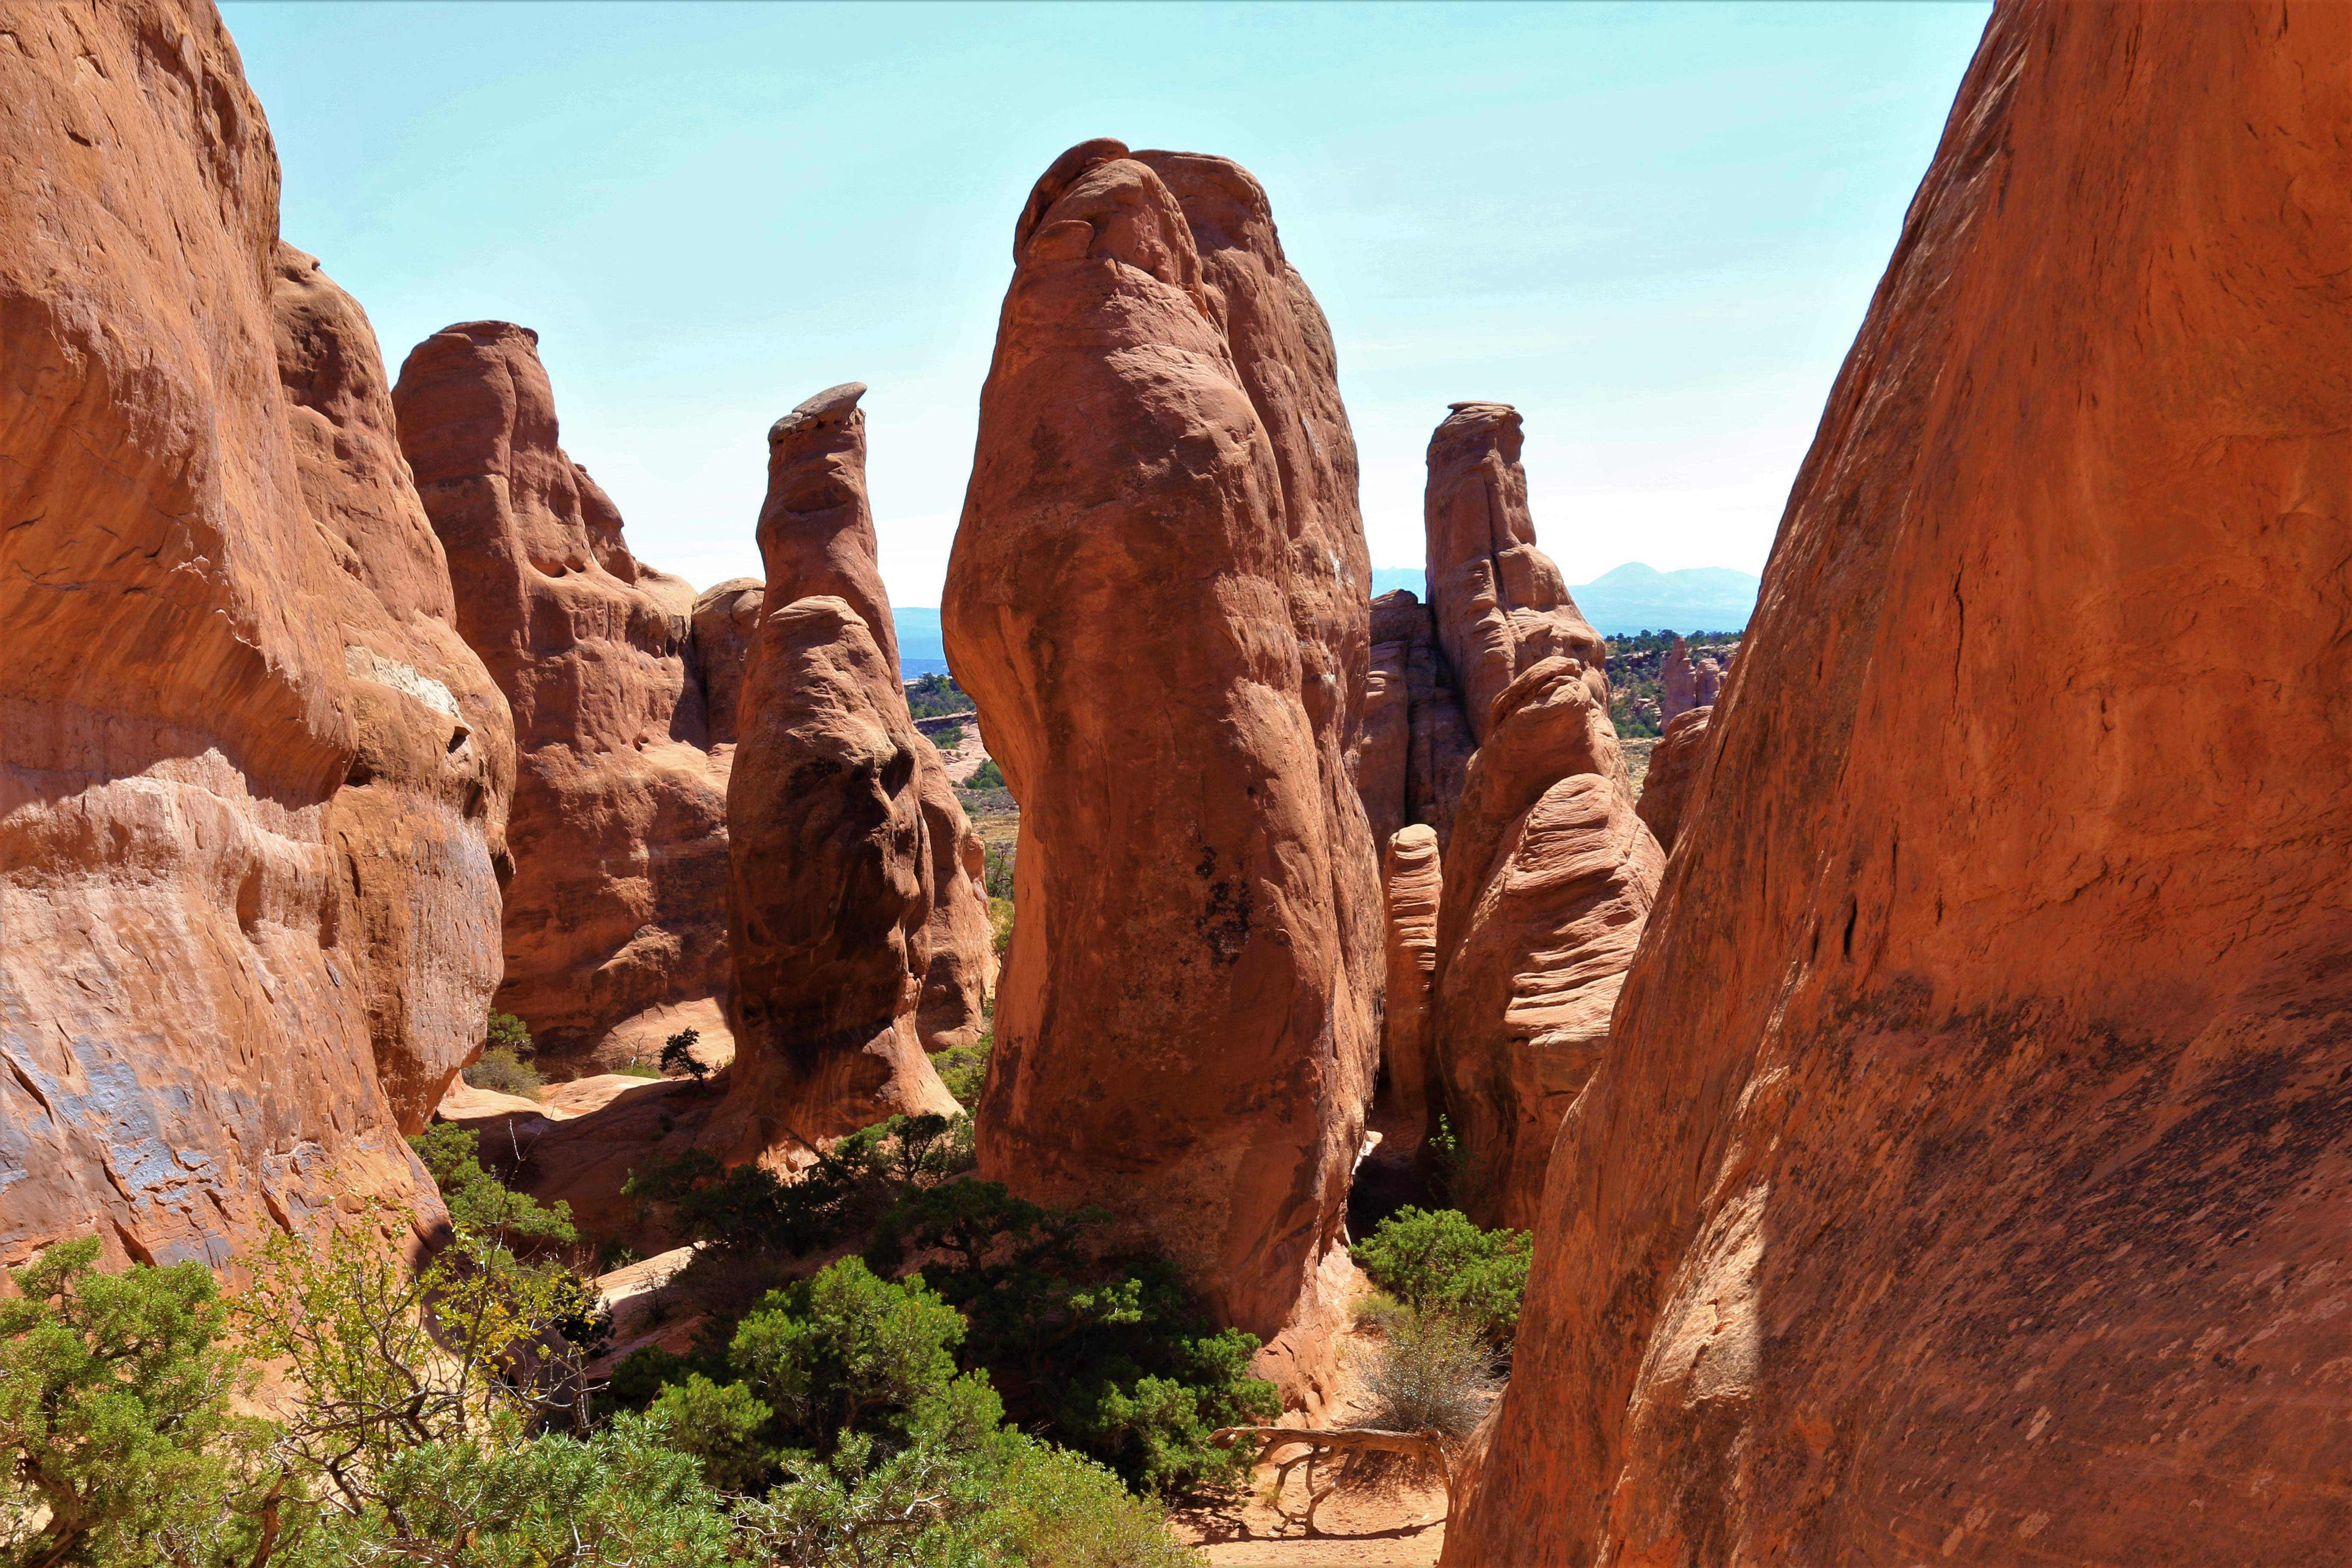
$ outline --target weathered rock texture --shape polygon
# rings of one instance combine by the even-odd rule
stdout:
[[[1039,181],[1024,213],[943,610],[950,655],[1022,809],[1016,927],[997,1006],[995,1051],[979,1118],[982,1171],[1042,1200],[1103,1203],[1176,1255],[1223,1318],[1264,1337],[1293,1329],[1283,1374],[1312,1399],[1312,1331],[1340,1247],[1343,1203],[1376,1065],[1381,908],[1369,829],[1347,768],[1366,679],[1368,566],[1353,496],[1353,459],[1319,311],[1281,254],[1262,190],[1237,165],[1097,141],[1070,150]],[[1171,699],[1142,706],[1103,699],[1150,668]]]
[[[1519,674],[1550,656],[1574,657],[1594,669],[1605,668],[1605,647],[1576,609],[1555,563],[1536,547],[1521,454],[1521,419],[1513,408],[1495,402],[1451,404],[1452,414],[1434,431],[1428,449],[1425,512],[1427,576],[1435,626],[1474,737],[1482,745],[1492,729],[1491,704]]]
[[[419,1131],[452,1078],[479,1050],[489,998],[499,982],[500,879],[511,870],[504,837],[515,773],[513,728],[506,700],[458,632],[447,565],[397,447],[388,379],[373,330],[359,305],[320,270],[316,259],[279,243],[272,300],[279,374],[305,505],[337,570],[323,580],[318,609],[341,623],[358,748],[329,818],[339,899],[338,943],[353,951],[379,1075],[404,1131]]]
[[[411,351],[394,390],[401,445],[450,564],[461,634],[484,660],[512,708],[520,761],[509,835],[515,865],[504,911],[505,976],[497,1005],[529,1023],[544,1055],[575,1061],[607,1054],[638,1015],[721,994],[725,982],[726,759],[709,754],[704,700],[689,677],[692,587],[635,560],[610,498],[560,449],[552,392],[528,328],[484,321],[445,328]]]
[[[904,697],[866,489],[863,385],[847,383],[806,400],[771,428],[769,489],[757,530],[767,584],[739,715],[741,736],[730,793],[730,933],[736,963],[730,1006],[738,1044],[729,1116],[748,1125],[750,1147],[813,1152],[816,1143],[899,1113],[956,1109],[924,1053],[917,1016],[937,989],[939,1012],[976,1038],[992,964],[984,897],[963,868],[964,841],[977,845],[933,748],[915,729]],[[961,900],[963,923],[940,918],[949,900]]]
[[[1386,1003],[1382,1029],[1382,1051],[1387,1075],[1387,1097],[1401,1111],[1401,1123],[1391,1135],[1416,1142],[1425,1131],[1434,1067],[1432,1058],[1433,1006],[1432,994],[1443,872],[1434,830],[1425,824],[1412,824],[1388,839],[1384,866],[1387,916]]]
[[[1724,670],[1714,657],[1700,658],[1694,674],[1694,699],[1696,707],[1709,707],[1718,699]]]
[[[1371,670],[1356,756],[1357,779],[1376,845],[1384,847],[1396,830],[1410,822],[1433,826],[1441,850],[1450,834],[1473,742],[1429,608],[1405,589],[1381,595],[1371,604]]]
[[[764,595],[764,585],[757,579],[737,578],[718,584],[698,596],[692,609],[690,647],[695,687],[703,707],[703,732],[711,750],[737,741],[736,719],[743,678]]]
[[[1612,1010],[1663,869],[1664,855],[1641,818],[1608,710],[1606,676],[1571,658],[1551,657],[1521,674],[1494,703],[1488,737],[1472,760],[1445,868],[1436,950],[1434,1033],[1449,1117],[1475,1174],[1454,1196],[1480,1222],[1525,1228],[1534,1221],[1555,1131],[1608,1047]]]
[[[1666,725],[1664,732],[1652,752],[1636,808],[1663,848],[1670,852],[1704,780],[1704,770],[1710,750],[1710,724],[1713,710],[1711,705],[1683,713]]]
[[[1484,1475],[1445,1550],[1453,1563],[2301,1564],[2336,1561],[2352,1531],[2344,1302],[2352,1145],[2352,716],[2344,626],[2352,623],[2352,13],[2336,5],[2010,5],[1997,9],[1793,492],[1733,686],[1715,710],[1717,787],[1678,844],[1605,1061],[1561,1132],[1513,1376]]]
[[[1697,690],[1698,676],[1685,639],[1678,635],[1674,637],[1661,672],[1660,693],[1661,724],[1669,726],[1676,718],[1700,705]]]
[[[871,701],[906,719],[907,706],[889,603],[878,569],[877,546],[866,479],[866,419],[856,404],[866,388],[855,382],[829,388],[800,405],[770,430],[770,484],[757,535],[767,564],[770,608],[807,597],[837,596],[852,605],[877,646],[888,673],[888,689],[871,691]],[[927,1050],[972,1044],[987,1030],[986,1003],[994,987],[997,965],[984,887],[984,846],[967,818],[935,746],[918,733],[910,743],[916,764],[915,785],[924,819],[926,922],[911,951],[922,982],[915,1027]]]
[[[930,855],[915,749],[923,743],[907,717],[903,695],[863,618],[847,601],[828,595],[782,602],[774,567],[746,685],[729,800],[730,871],[728,903],[734,973],[729,1005],[737,1049],[726,1114],[735,1153],[748,1158],[779,1148],[792,1160],[811,1157],[819,1143],[898,1113],[952,1112],[957,1107],[926,1058],[914,1024],[927,958],[923,933],[930,910]]]
[[[96,1229],[115,1257],[225,1263],[267,1226],[302,1226],[376,1195],[437,1219],[438,1201],[400,1135],[473,1048],[497,966],[495,870],[511,763],[502,703],[446,625],[448,586],[389,442],[382,367],[363,316],[277,235],[278,174],[265,121],[212,7],[158,2],[96,9],[9,6],[0,28],[0,615],[10,630],[0,674],[0,1262]]]

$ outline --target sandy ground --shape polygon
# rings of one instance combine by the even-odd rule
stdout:
[[[1317,1511],[1318,1534],[1307,1536],[1297,1525],[1286,1526],[1270,1503],[1273,1468],[1262,1466],[1247,1503],[1218,1510],[1183,1510],[1173,1520],[1179,1538],[1202,1548],[1208,1561],[1221,1568],[1319,1568],[1344,1563],[1355,1568],[1424,1568],[1437,1562],[1444,1540],[1445,1500],[1442,1487],[1387,1498],[1332,1496]],[[1294,1471],[1282,1500],[1295,1510],[1303,1507],[1303,1471]]]

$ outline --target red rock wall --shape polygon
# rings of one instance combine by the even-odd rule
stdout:
[[[737,578],[718,584],[698,595],[692,614],[691,650],[695,685],[703,710],[703,731],[712,750],[734,744],[738,738],[736,724],[741,688],[763,595],[763,584],[757,579]]]
[[[1638,812],[1663,848],[1671,851],[1685,820],[1703,795],[1706,768],[1712,755],[1710,723],[1713,710],[1711,704],[1681,713],[1669,722],[1652,752],[1638,802]]]
[[[1445,1545],[1449,1563],[2304,1564],[2338,1561],[2352,1532],[2342,1294],[2352,1174],[2352,715],[2347,657],[2352,549],[2352,11],[2335,5],[2007,5],[1996,12],[1795,489],[1732,684],[1714,709],[1716,787],[1679,839],[1603,1065],[1563,1129],[1549,1178],[1515,1375],[1477,1490]]]
[[[1470,1168],[1456,1176],[1451,1199],[1482,1224],[1524,1229],[1534,1224],[1555,1131],[1609,1046],[1612,1011],[1649,910],[1664,857],[1641,818],[1609,712],[1605,675],[1572,658],[1553,657],[1525,671],[1491,703],[1488,737],[1471,760],[1445,866],[1434,949],[1431,1029],[1445,1110]]]
[[[1297,292],[1255,292],[1279,255],[1254,183],[1231,165],[1154,155],[1202,210],[1201,239],[1169,180],[1114,142],[1073,148],[1040,180],[1023,216],[943,614],[950,656],[1022,810],[1017,923],[999,997],[992,1078],[980,1111],[982,1171],[1046,1202],[1102,1201],[1177,1256],[1227,1320],[1266,1336],[1301,1321],[1336,1245],[1373,1068],[1380,930],[1370,835],[1346,772],[1367,657],[1361,547],[1339,472],[1286,463],[1248,382],[1328,373],[1267,344],[1313,337],[1304,321],[1245,328],[1249,310],[1300,312]],[[1244,192],[1249,256],[1233,257],[1234,228],[1200,196],[1199,182]],[[1279,407],[1336,420],[1336,392],[1293,384]],[[1107,700],[1147,670],[1168,701]],[[1296,581],[1305,563],[1348,589]]]
[[[479,1052],[489,1002],[501,979],[500,883],[512,870],[504,837],[516,771],[513,724],[505,698],[458,632],[447,564],[397,447],[389,383],[373,331],[360,306],[304,254],[279,243],[272,300],[280,377],[305,503],[337,568],[320,584],[321,606],[341,621],[358,749],[328,818],[340,900],[339,942],[356,954],[377,1069],[404,1131],[419,1131],[457,1071]]]
[[[720,994],[725,984],[726,757],[711,755],[701,691],[689,679],[692,587],[635,560],[610,498],[560,448],[552,393],[530,330],[498,321],[447,327],[410,352],[394,391],[401,444],[449,562],[461,631],[511,703],[521,762],[509,837],[516,867],[504,906],[505,976],[497,1005],[527,1021],[545,1055],[577,1061],[640,1049],[637,1016]]]
[[[266,123],[213,8],[153,1],[93,8],[11,5],[0,23],[0,622],[9,628],[0,678],[0,1262],[95,1228],[116,1257],[226,1263],[266,1226],[299,1226],[375,1194],[437,1217],[438,1201],[399,1132],[478,1038],[475,1007],[498,967],[479,904],[492,899],[508,756],[502,716],[481,671],[438,622],[447,595],[383,439],[381,363],[357,310],[277,237],[278,174]],[[399,856],[368,854],[378,833],[395,834]]]

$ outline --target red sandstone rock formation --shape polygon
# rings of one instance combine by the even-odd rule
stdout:
[[[764,584],[753,578],[737,578],[715,585],[697,597],[691,616],[690,649],[695,686],[703,706],[703,731],[711,749],[736,743],[736,718],[744,673],[763,599]]]
[[[394,390],[401,443],[450,563],[461,630],[509,700],[521,758],[509,835],[516,868],[504,914],[506,969],[497,1005],[529,1023],[544,1054],[576,1061],[635,1049],[633,1018],[719,994],[725,982],[726,761],[709,754],[703,704],[690,699],[688,663],[694,592],[684,581],[641,565],[628,551],[613,502],[560,448],[551,390],[530,330],[487,321],[447,327],[411,352]]]
[[[943,612],[950,655],[1022,809],[1017,925],[998,1003],[996,1050],[979,1119],[982,1172],[1048,1202],[1102,1201],[1176,1256],[1226,1320],[1265,1336],[1297,1328],[1280,1370],[1306,1395],[1321,1365],[1307,1324],[1324,1306],[1318,1279],[1344,1266],[1341,1212],[1375,1066],[1380,906],[1369,830],[1345,767],[1363,696],[1367,571],[1320,318],[1281,256],[1256,183],[1223,161],[1147,154],[1103,140],[1071,149],[1039,180],[1015,232],[1015,258]],[[1140,706],[1102,700],[1146,667],[1181,700]]]
[[[723,1141],[741,1158],[781,1148],[793,1160],[810,1156],[817,1144],[898,1113],[953,1112],[957,1107],[924,1055],[914,1021],[927,961],[923,933],[930,910],[930,857],[913,728],[893,671],[855,606],[834,595],[781,601],[782,562],[770,559],[768,596],[743,692],[738,747],[729,789],[729,937],[734,969],[729,1005],[736,1047]]]
[[[1399,826],[1416,822],[1433,826],[1441,849],[1449,836],[1472,746],[1467,725],[1428,610],[1407,590],[1395,590],[1371,602],[1372,668],[1357,754],[1357,779],[1376,845],[1384,846]]]
[[[1548,657],[1572,656],[1596,670],[1605,665],[1605,648],[1573,605],[1555,563],[1537,548],[1521,463],[1521,417],[1506,404],[1457,402],[1430,440],[1425,509],[1427,573],[1435,626],[1473,734],[1482,745],[1489,732],[1491,703],[1518,675]]]
[[[1709,725],[1712,705],[1698,708],[1675,717],[1654,748],[1636,808],[1663,848],[1670,852],[1703,781],[1703,768],[1709,751]]]
[[[900,679],[866,488],[863,385],[847,383],[806,400],[772,427],[769,490],[758,527],[767,589],[739,713],[741,738],[730,792],[730,930],[736,973],[730,1005],[739,1047],[728,1115],[749,1127],[747,1148],[764,1150],[789,1140],[802,1151],[896,1113],[956,1109],[925,1057],[917,1014],[929,1003],[968,1040],[978,1034],[992,959],[984,901],[961,858],[970,830],[934,750],[913,727]],[[940,918],[951,902],[963,921]]]
[[[1713,656],[1699,658],[1694,676],[1694,701],[1696,708],[1711,707],[1719,695],[1724,668]]]
[[[2352,1151],[2352,772],[2342,563],[2352,556],[2351,12],[2336,5],[2003,5],[1996,11],[1792,495],[1740,662],[1713,720],[1718,788],[1684,827],[1605,1061],[1563,1131],[1549,1179],[1514,1376],[1485,1471],[1445,1548],[1454,1563],[2304,1564],[2336,1561],[2352,1531],[2342,1291]]]
[[[1494,703],[1487,740],[1472,760],[1446,864],[1436,948],[1433,1030],[1448,1114],[1475,1174],[1454,1197],[1482,1223],[1524,1228],[1533,1223],[1555,1131],[1609,1045],[1612,1013],[1663,868],[1664,854],[1637,815],[1632,786],[1609,715],[1605,676],[1569,658],[1553,658],[1528,669]]]
[[[1661,672],[1660,704],[1662,724],[1669,725],[1677,718],[1701,705],[1697,693],[1698,677],[1685,639],[1677,635],[1674,638]]]
[[[1388,842],[1384,867],[1387,907],[1386,1003],[1382,1031],[1382,1052],[1388,1078],[1386,1095],[1402,1113],[1391,1136],[1416,1143],[1424,1132],[1435,1068],[1432,1058],[1433,990],[1443,872],[1434,830],[1425,824],[1412,824],[1398,831]]]
[[[264,1226],[306,1226],[373,1194],[437,1217],[438,1203],[399,1130],[478,1040],[481,1006],[496,972],[494,868],[510,764],[502,705],[445,622],[448,588],[387,438],[382,369],[362,316],[299,254],[277,250],[278,170],[265,121],[212,7],[137,0],[100,9],[12,7],[0,59],[0,617],[10,629],[0,677],[0,1263],[95,1228],[114,1257],[225,1264]]]
[[[890,606],[878,568],[877,541],[866,482],[865,416],[857,405],[866,386],[851,382],[819,392],[777,422],[771,431],[770,487],[758,526],[772,608],[809,597],[835,595],[854,606],[887,667],[888,687],[870,692],[870,701],[906,719],[907,707]],[[913,948],[922,979],[916,1028],[926,1050],[973,1044],[987,1030],[986,1002],[994,986],[997,965],[984,887],[984,846],[966,817],[935,747],[919,733],[911,742],[925,834],[927,922]]]
[[[1385,848],[1393,835],[1407,823],[1412,732],[1409,686],[1412,621],[1424,614],[1412,595],[1399,589],[1371,601],[1368,675],[1355,759],[1355,776],[1374,845]]]
[[[506,700],[458,633],[447,565],[397,447],[388,379],[372,327],[358,304],[320,270],[316,259],[279,243],[272,300],[279,372],[304,501],[338,570],[323,579],[320,608],[341,623],[358,749],[328,819],[338,868],[339,944],[354,952],[378,1072],[404,1131],[419,1131],[451,1079],[479,1050],[489,1000],[500,979],[500,875],[510,871],[504,834],[515,774],[513,728]]]

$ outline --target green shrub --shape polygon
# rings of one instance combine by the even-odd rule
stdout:
[[[1531,1240],[1528,1232],[1482,1229],[1456,1210],[1425,1211],[1409,1206],[1381,1221],[1369,1238],[1351,1247],[1351,1256],[1374,1281],[1418,1310],[1449,1312],[1497,1343],[1507,1342],[1515,1332],[1528,1278]]]
[[[1008,785],[996,761],[992,757],[983,761],[962,783],[961,787],[973,791],[1007,789]]]
[[[906,684],[907,700],[911,716],[917,719],[935,717],[951,713],[972,712],[975,703],[947,674],[930,674]]]
[[[480,1058],[462,1070],[463,1079],[471,1087],[535,1100],[544,1081],[536,1068],[504,1048],[487,1049]]]
[[[229,1556],[247,1557],[259,1542],[273,1497],[267,1426],[232,1414],[232,1396],[249,1391],[255,1378],[222,1343],[227,1313],[207,1268],[194,1261],[108,1275],[95,1270],[101,1245],[96,1237],[54,1246],[36,1263],[9,1272],[19,1295],[0,1301],[0,1449],[13,1458],[0,1479],[0,1560],[12,1563],[136,1564],[159,1561],[164,1542],[184,1548],[203,1535]]]
[[[519,1016],[492,1009],[488,1017],[485,1048],[504,1050],[519,1059],[528,1061],[535,1056],[535,1042],[525,1023]]]
[[[984,1083],[988,1060],[993,1047],[992,1030],[971,1046],[950,1047],[931,1058],[935,1068],[951,1095],[968,1110],[976,1105]]]
[[[1246,1480],[1249,1458],[1207,1441],[1213,1429],[1279,1415],[1275,1386],[1246,1373],[1259,1342],[1240,1331],[1209,1331],[1171,1262],[1157,1256],[1095,1259],[1087,1234],[1108,1217],[1098,1211],[1060,1212],[1017,1198],[1000,1184],[964,1180],[908,1192],[877,1228],[867,1258],[888,1272],[907,1252],[946,1254],[919,1271],[971,1323],[961,1363],[987,1371],[1023,1425],[1103,1460],[1129,1483],[1155,1492],[1218,1491]]]
[[[546,1206],[531,1196],[509,1189],[480,1163],[478,1133],[453,1123],[436,1122],[408,1140],[440,1191],[455,1226],[484,1234],[512,1251],[530,1252],[578,1241],[567,1202]]]

